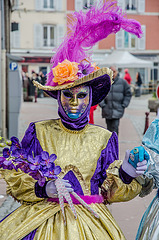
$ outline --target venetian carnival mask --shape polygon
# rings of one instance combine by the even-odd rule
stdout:
[[[80,117],[85,111],[89,103],[89,87],[87,86],[79,86],[74,88],[66,89],[61,91],[61,103],[64,110],[68,117],[72,119],[76,119]]]

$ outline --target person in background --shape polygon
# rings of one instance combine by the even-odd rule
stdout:
[[[45,85],[46,81],[46,76],[42,73],[44,72],[40,71],[39,74],[40,83],[43,85]],[[43,90],[39,90],[39,97],[41,98],[45,97],[44,96]]]
[[[132,79],[128,71],[128,69],[126,69],[124,70],[125,74],[124,79],[126,80],[128,84],[131,84]]]
[[[32,86],[32,93],[35,99],[34,102],[37,102],[37,89],[32,83],[33,88]],[[37,79],[38,81],[37,76],[34,70],[32,70],[31,81],[33,84],[33,81]]]
[[[39,74],[40,79],[40,83],[43,85],[45,85],[46,81],[46,77],[42,71],[40,71]]]
[[[89,119],[89,123],[94,124],[94,112],[97,108],[98,105],[94,105],[96,106],[92,106],[90,109]]]
[[[136,92],[135,96],[137,97],[141,96],[141,91],[142,79],[139,71],[138,73],[137,71],[136,76],[136,83],[135,81],[136,88]]]
[[[113,79],[114,83],[112,85],[109,93],[106,97],[99,105],[102,109],[102,118],[105,118],[107,127],[108,130],[112,132],[117,132],[115,133],[119,134],[119,125],[120,119],[123,116],[125,108],[128,107],[129,104],[132,96],[131,91],[130,85],[123,79],[119,77],[119,74],[115,66],[111,66],[110,68],[113,72]]]

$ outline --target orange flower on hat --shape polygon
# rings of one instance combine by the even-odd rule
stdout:
[[[78,63],[74,62],[70,62],[70,61],[66,59],[67,60],[65,60],[61,63],[59,63],[56,67],[52,69],[54,77],[53,80],[53,82],[58,83],[58,85],[61,85],[67,82],[76,80],[77,78],[78,80],[78,74],[77,76],[78,68]]]
[[[100,67],[96,66],[96,63],[93,63],[92,66],[94,67],[94,71],[92,72],[94,72],[100,69]]]

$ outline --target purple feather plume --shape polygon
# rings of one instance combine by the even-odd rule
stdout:
[[[62,43],[56,50],[55,54],[51,60],[51,68],[56,67],[60,63],[66,59],[72,62],[80,62],[81,60],[90,58],[90,50],[96,43],[105,38],[112,33],[116,33],[122,29],[130,33],[135,34],[139,39],[142,35],[142,32],[140,23],[133,19],[127,19],[126,15],[118,5],[117,7],[117,1],[106,1],[101,0],[101,1],[90,9],[85,12],[81,11],[72,13],[71,18],[69,18],[68,28],[69,30]],[[48,73],[48,77],[46,85],[50,85],[50,86],[54,85],[53,80],[53,75],[52,70]]]

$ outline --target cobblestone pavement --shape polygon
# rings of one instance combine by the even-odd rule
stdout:
[[[133,97],[129,106],[126,110],[124,116],[120,121],[119,136],[119,153],[120,159],[124,159],[125,151],[141,144],[142,139],[145,125],[145,112],[149,112],[148,107],[148,100],[152,95],[143,95],[138,98]],[[134,240],[140,220],[145,210],[156,193],[154,191],[146,197],[142,199],[138,197],[132,200],[127,203],[115,203],[109,206],[108,207],[116,220],[123,231],[125,235],[127,240]],[[57,118],[57,102],[51,98],[44,97],[46,98],[38,98],[37,103],[31,102],[23,102],[21,108],[19,119],[19,138],[21,139],[30,122],[35,121],[52,118]],[[6,196],[5,189],[5,184],[3,180],[0,180],[0,219],[4,218],[8,214],[21,205],[18,203],[11,197]],[[96,111],[94,112],[95,124],[105,127],[105,120],[101,118],[101,109],[98,107]],[[149,113],[149,124],[155,117],[155,113]]]

